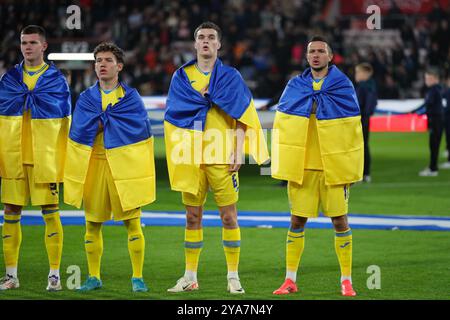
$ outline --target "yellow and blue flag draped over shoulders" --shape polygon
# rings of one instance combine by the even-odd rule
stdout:
[[[22,133],[23,115],[27,110],[31,110],[31,131],[33,143],[32,147],[34,162],[34,178],[36,183],[51,183],[62,182],[66,147],[70,123],[71,105],[71,99],[69,87],[63,74],[52,64],[39,78],[34,89],[30,91],[23,81],[23,61],[4,74],[0,80],[0,176],[9,179],[17,179],[24,178],[22,146]]]
[[[80,208],[82,201],[85,181],[94,142],[99,129],[100,123],[103,125],[106,156],[121,203],[123,211],[127,211],[153,202],[156,196],[154,156],[154,149],[150,123],[144,104],[137,90],[120,83],[125,91],[124,97],[113,106],[109,105],[103,112],[100,88],[98,83],[82,92],[78,100],[73,115],[72,124],[70,129],[64,178],[64,201],[69,204]]]
[[[202,139],[208,112],[213,104],[233,119],[246,124],[245,152],[251,155],[258,164],[262,164],[269,159],[267,146],[251,93],[239,72],[234,68],[223,64],[221,60],[217,58],[212,72],[208,88],[208,93],[204,96],[193,88],[185,72],[184,68],[198,62],[193,60],[180,67],[173,75],[167,99],[164,126],[166,153],[170,182],[173,190],[196,194],[198,189],[199,171],[203,158],[202,151]],[[177,150],[184,150],[188,157],[178,158]]]
[[[331,66],[320,90],[313,90],[313,80],[310,68],[289,81],[280,99],[275,116],[272,138],[272,174],[274,178],[292,181],[302,185],[305,163],[306,145],[309,120],[313,105],[317,104],[316,115],[321,157],[325,174],[325,181],[327,185],[333,185],[353,183],[362,179],[364,153],[362,131],[360,119],[360,111],[355,91],[351,82],[336,66]]]

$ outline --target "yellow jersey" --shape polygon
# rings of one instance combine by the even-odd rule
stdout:
[[[32,132],[31,129],[31,110],[26,110],[23,115],[22,130],[22,159],[24,164],[33,164]],[[40,76],[48,69],[49,65],[44,62],[41,64],[33,67],[24,65],[23,72],[23,81],[30,91],[33,91]]]

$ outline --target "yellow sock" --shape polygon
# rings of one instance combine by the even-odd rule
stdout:
[[[124,221],[128,234],[128,248],[130,256],[132,267],[133,274],[132,277],[135,278],[143,278],[143,270],[145,251],[145,241],[141,226],[141,218],[136,218],[128,220]]]
[[[4,263],[6,267],[17,267],[20,247],[22,239],[21,225],[20,221],[21,215],[19,214],[4,213],[4,222],[2,230]]]
[[[347,278],[351,278],[352,260],[352,233],[351,228],[343,232],[336,232],[335,241],[335,248],[338,259],[340,265],[341,273],[341,277]]]
[[[305,243],[305,236],[303,228],[298,229],[294,229],[290,228],[288,231],[286,243],[286,278],[289,278],[295,282],[296,278],[297,271],[299,266]]]
[[[60,266],[62,253],[63,243],[63,230],[60,218],[58,206],[53,208],[45,209],[42,210],[43,217],[45,222],[45,246],[46,246],[50,269],[55,270],[59,270]]]
[[[223,244],[227,265],[228,272],[237,272],[239,263],[240,253],[240,242],[241,238],[240,229],[238,226],[238,228],[230,229],[222,228],[222,234]]]
[[[89,275],[92,277],[96,277],[100,280],[100,271],[101,259],[103,251],[103,247],[102,228],[102,224],[88,221],[86,221],[85,247],[88,265]]]
[[[198,267],[199,259],[203,246],[203,229],[194,229],[196,230],[185,229],[185,271],[193,273],[196,275]]]

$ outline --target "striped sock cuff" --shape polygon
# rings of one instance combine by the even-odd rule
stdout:
[[[45,209],[42,210],[42,215],[45,215],[59,212],[59,208],[57,207],[53,208]]]
[[[240,240],[236,241],[229,241],[223,240],[223,246],[226,247],[235,248],[240,247]]]
[[[341,232],[336,231],[336,237],[344,237],[352,235],[352,232],[350,228],[346,230]]]
[[[239,226],[238,228],[230,229],[222,228],[222,238],[223,246],[226,247],[235,248],[240,247],[241,237],[240,230]]]
[[[191,242],[185,241],[184,246],[186,247],[184,248],[193,249],[199,249],[203,247],[203,241],[195,242]]]
[[[288,244],[296,240],[294,239],[304,238],[305,234],[304,233],[304,228],[295,229],[289,228],[287,235],[288,239]]]
[[[199,249],[203,247],[203,229],[194,229],[196,230],[185,229],[185,248],[192,249]]]
[[[5,213],[3,218],[3,222],[6,223],[12,224],[17,223],[19,223],[21,219],[21,214],[11,213]]]
[[[289,230],[289,232],[294,233],[302,233],[304,232],[304,228],[302,228],[294,229],[290,227]]]

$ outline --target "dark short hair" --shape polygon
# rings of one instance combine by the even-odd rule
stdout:
[[[371,75],[373,74],[373,67],[371,66],[372,65],[366,62],[362,62],[364,63],[360,63],[356,65],[356,68],[360,69],[366,72]]]
[[[100,52],[111,52],[115,56],[118,63],[120,63],[124,64],[124,51],[119,47],[115,44],[110,42],[105,42],[96,46],[94,50],[94,58],[96,59],[97,54]]]
[[[20,34],[22,35],[27,34],[25,35],[33,34],[37,34],[41,36],[45,41],[46,39],[46,32],[44,28],[40,26],[36,25],[28,25],[22,29]]]
[[[434,67],[428,67],[425,72],[425,74],[431,75],[437,78],[438,80],[440,77],[440,73],[438,68]]]
[[[312,42],[318,41],[323,42],[325,42],[327,45],[328,50],[331,55],[332,53],[332,49],[329,43],[326,38],[325,38],[321,36],[316,35],[314,36],[309,40],[308,45]]]
[[[206,22],[204,22],[197,27],[194,32],[194,39],[196,39],[197,34],[199,30],[204,29],[213,29],[217,31],[219,42],[222,38],[222,32],[219,26],[212,22],[208,21]]]
[[[62,74],[66,77],[71,76],[72,73],[70,69],[65,69],[61,68],[60,70]]]

